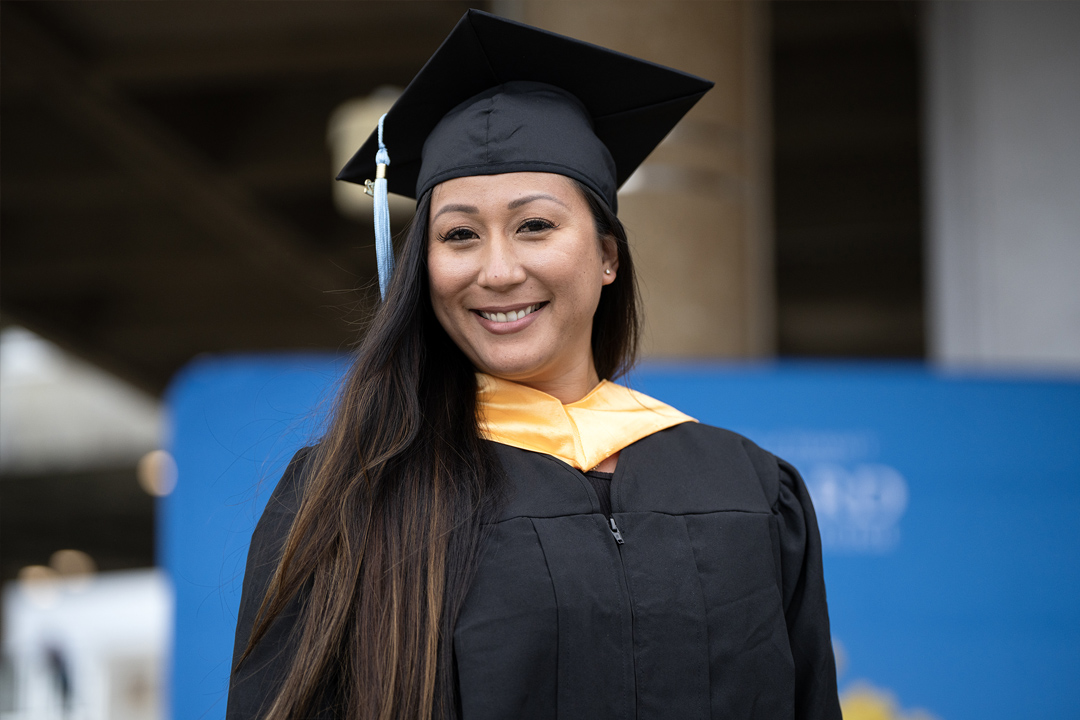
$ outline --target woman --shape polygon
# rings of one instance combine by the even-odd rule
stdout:
[[[794,470],[741,437],[700,424],[662,403],[609,382],[633,362],[638,323],[632,262],[623,228],[614,214],[617,187],[711,84],[691,76],[470,10],[340,177],[356,181],[375,173],[392,189],[419,198],[396,273],[380,258],[385,299],[359,348],[328,431],[316,447],[298,452],[270,501],[252,539],[238,628],[228,713],[230,718],[839,718],[818,536],[809,496]]]

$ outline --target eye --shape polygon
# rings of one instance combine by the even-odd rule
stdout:
[[[556,228],[557,227],[554,223],[540,218],[532,218],[524,221],[519,228],[518,232],[534,233]]]
[[[445,234],[441,234],[437,235],[438,240],[442,242],[458,242],[471,239],[478,237],[476,233],[471,229],[463,227],[459,227],[451,230]]]

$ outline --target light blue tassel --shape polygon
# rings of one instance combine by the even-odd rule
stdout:
[[[378,138],[379,148],[376,155],[377,171],[374,186],[374,229],[381,300],[385,301],[394,267],[394,258],[391,236],[387,190],[386,169],[390,162],[389,154],[383,141],[383,125],[387,114],[382,114],[378,124]]]

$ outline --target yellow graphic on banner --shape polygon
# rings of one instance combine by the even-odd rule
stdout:
[[[845,689],[840,698],[844,720],[939,720],[936,716],[920,709],[905,711],[901,709],[894,695],[888,691],[877,688],[863,681],[857,681]]]
[[[876,687],[861,678],[848,683],[839,696],[844,720],[941,720],[936,716],[923,709],[903,710],[894,694],[888,690]],[[846,673],[848,664],[848,654],[844,644],[834,637],[833,647],[838,679]]]

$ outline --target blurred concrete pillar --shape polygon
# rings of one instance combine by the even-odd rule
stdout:
[[[769,139],[767,3],[666,0],[524,0],[495,3],[495,10],[509,17],[699,75],[717,83],[620,192],[620,216],[628,227],[644,295],[646,315],[645,354],[652,357],[744,357],[771,354],[774,342],[774,310]]]
[[[929,6],[926,26],[928,250],[933,358],[949,364],[1080,369],[1080,4],[1060,2],[936,3]]]

